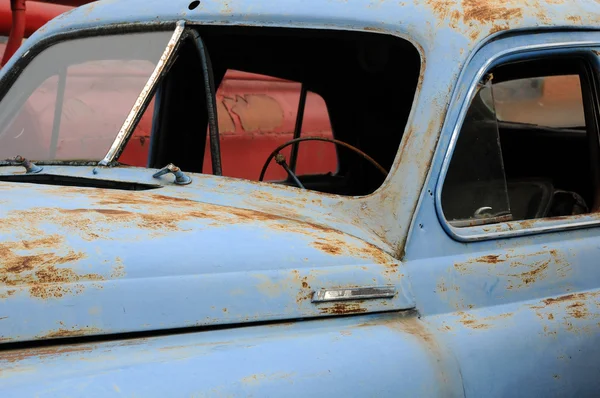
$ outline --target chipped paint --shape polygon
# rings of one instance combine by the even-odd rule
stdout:
[[[499,269],[503,269],[502,274],[508,278],[508,284],[507,289],[520,289],[550,276],[550,268],[559,275],[564,278],[571,268],[568,260],[556,250],[551,249],[538,252],[527,253],[527,252],[520,253],[512,251],[508,251],[501,255],[487,255],[475,258],[466,262],[459,262],[454,264],[455,269],[460,273],[465,274],[477,272],[476,267],[484,265],[488,265],[493,266]],[[518,272],[512,272],[511,269],[518,269]]]
[[[29,292],[36,300],[27,300],[18,306],[23,320],[14,328],[0,333],[0,338],[15,342],[31,339],[50,339],[132,331],[341,315],[412,308],[414,304],[400,263],[377,247],[338,230],[262,211],[219,205],[152,190],[132,193],[115,190],[37,185],[19,185],[19,190],[6,189],[10,184],[0,184],[7,205],[0,209],[0,235],[7,236],[17,233],[23,243],[6,242],[5,249],[17,256],[0,259],[5,286],[0,303],[0,314],[12,317],[16,316],[14,302],[24,299],[23,292]],[[391,299],[317,306],[311,301],[316,289],[352,287],[397,285],[399,294]],[[32,197],[59,197],[50,208],[45,200],[34,212],[18,199],[25,193],[29,189]],[[271,248],[251,255],[261,256],[259,262],[232,261],[234,253],[252,251],[265,245]],[[225,236],[229,237],[227,254],[218,253],[211,248]],[[68,306],[54,306],[52,311],[47,311],[35,302],[63,300]],[[187,299],[205,303],[190,314],[187,309]],[[156,291],[172,291],[171,300],[157,300]],[[146,313],[140,308],[152,301],[153,311]],[[215,294],[212,286],[232,286]],[[72,326],[72,314],[77,314],[77,327]],[[326,244],[339,248],[334,255]]]
[[[58,346],[54,346],[29,349],[17,349],[0,351],[0,361],[10,363],[14,363],[34,358],[37,358],[41,360],[46,360],[52,357],[61,356],[71,356],[79,354],[88,353],[93,351],[94,347],[93,345],[88,345],[80,344],[82,345]]]
[[[458,312],[459,322],[466,327],[470,329],[488,329],[494,327],[502,326],[506,327],[506,323],[505,320],[510,318],[515,314],[511,313],[504,313],[496,315],[485,317],[477,317],[472,314],[463,312]]]
[[[93,273],[81,273],[71,268],[72,264],[85,258],[85,254],[65,247],[65,238],[59,235],[51,235],[46,237],[12,242],[0,243],[0,283],[6,287],[15,288],[5,290],[4,296],[11,296],[21,289],[27,289],[31,297],[42,299],[59,298],[65,295],[79,294],[84,291],[86,285],[81,282],[94,281],[100,281],[104,279],[101,275]]]
[[[76,337],[101,333],[101,329],[93,327],[86,327],[77,328],[79,327],[66,328],[62,327],[55,330],[50,331],[43,335],[39,337],[45,339],[65,338],[72,337]]]
[[[361,305],[361,302],[352,302],[350,303],[336,303],[329,305],[324,305],[318,308],[322,314],[337,315],[343,315],[364,313],[368,311],[365,307]]]

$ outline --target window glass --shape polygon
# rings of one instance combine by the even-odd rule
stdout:
[[[442,199],[445,214],[447,219],[455,226],[465,226],[487,224],[511,219],[510,206],[508,200],[503,161],[499,141],[498,128],[495,113],[483,105],[483,101],[494,103],[491,83],[489,82],[480,88],[466,116],[447,175],[443,190]]]
[[[42,51],[25,68],[0,103],[0,158],[11,158],[19,155],[35,160],[100,160],[105,156],[133,105],[160,58],[172,33],[168,32],[146,33],[92,37],[61,42]]]
[[[524,123],[557,128],[566,127],[576,127],[585,126],[584,114],[579,77],[578,75],[567,75],[563,76],[552,76],[512,80],[498,83],[494,85],[494,103],[497,116],[500,121]]]
[[[229,70],[217,91],[217,107],[223,175],[233,177],[257,180],[262,168],[270,153],[278,146],[293,138],[302,84],[268,76]],[[300,175],[334,173],[337,167],[336,145],[326,142],[303,142],[298,145],[298,154],[296,173]],[[325,102],[318,94],[308,92],[305,106],[301,137],[311,136],[333,138],[332,131]],[[286,180],[287,174],[284,169],[273,161],[267,171],[264,180]],[[203,169],[205,173],[212,173],[210,150],[210,142],[207,135]],[[281,151],[290,163],[291,146]]]
[[[453,226],[460,227],[514,220],[529,220],[548,217],[567,216],[587,213],[594,200],[591,166],[590,135],[585,123],[582,89],[579,74],[565,74],[528,78],[515,78],[490,85],[480,90],[471,104],[460,132],[442,191],[442,207],[446,218]],[[503,74],[501,67],[491,75],[502,78]],[[524,65],[523,73],[531,73],[531,69]],[[570,69],[577,70],[578,64],[574,63]],[[481,216],[482,212],[494,217]],[[509,75],[514,77],[514,68]]]

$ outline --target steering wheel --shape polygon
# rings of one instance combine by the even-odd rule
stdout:
[[[320,141],[329,142],[349,149],[358,154],[372,164],[385,176],[389,173],[378,163],[375,160],[359,149],[351,145],[339,140],[323,137],[301,137],[290,140],[279,146],[269,155],[260,173],[259,181],[263,181],[264,176],[268,167],[273,159],[274,158],[279,155],[281,150],[295,143],[306,141]],[[280,162],[280,159],[276,162],[280,164],[288,171],[287,165],[285,165],[285,161]],[[303,188],[301,184],[297,181],[300,187]]]

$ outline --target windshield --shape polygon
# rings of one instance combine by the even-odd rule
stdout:
[[[26,66],[0,103],[0,159],[13,158],[18,155],[37,161],[68,160],[100,160],[105,156],[137,98],[154,70],[172,35],[170,31],[99,36],[63,41],[42,51]]]

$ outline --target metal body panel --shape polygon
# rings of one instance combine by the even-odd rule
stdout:
[[[459,78],[459,87],[451,103],[431,171],[421,197],[419,208],[412,225],[404,262],[410,278],[419,313],[442,333],[439,340],[455,354],[461,370],[466,396],[593,396],[600,391],[598,372],[600,365],[600,271],[597,266],[600,243],[598,226],[576,224],[579,217],[551,220],[532,220],[531,225],[544,222],[551,227],[543,233],[525,225],[520,232],[517,227],[509,236],[501,237],[493,226],[478,240],[469,241],[454,235],[440,213],[438,190],[444,178],[440,176],[443,163],[450,155],[448,151],[453,137],[452,133],[460,124],[461,111],[470,101],[468,92],[470,87],[498,55],[520,48],[538,52],[545,48],[551,51],[579,51],[582,45],[593,46],[600,38],[597,33],[562,33],[558,32],[501,39],[482,48]]]
[[[294,397],[325,394],[330,395],[395,397],[399,394],[412,397],[442,396],[447,397],[463,396],[460,374],[453,356],[436,341],[436,331],[414,317],[372,315],[321,321],[315,321],[199,332],[145,339],[120,340],[102,343],[70,345],[54,348],[8,351],[0,353],[0,394],[4,397],[31,396],[132,396],[157,397],[168,396],[225,397],[233,396]]]
[[[399,262],[375,247],[346,234],[272,214],[217,205],[161,194],[160,190],[125,192],[95,188],[57,187],[29,184],[0,183],[3,205],[0,211],[0,237],[3,259],[0,271],[3,283],[0,287],[0,315],[9,320],[0,331],[0,339],[4,342],[188,327],[193,326],[289,319],[414,308],[414,304]],[[398,291],[391,297],[362,298],[342,303],[310,302],[315,291],[349,287],[391,286]]]

